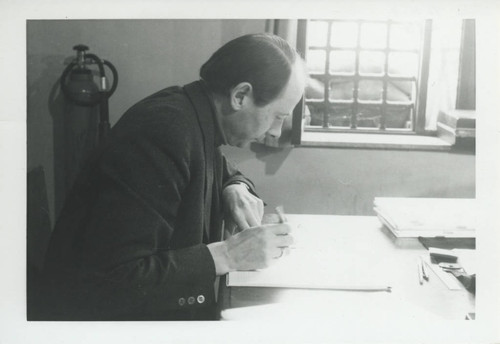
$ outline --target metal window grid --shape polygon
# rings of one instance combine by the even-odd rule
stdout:
[[[408,23],[389,20],[385,21],[367,20],[313,20],[319,22],[327,23],[327,40],[325,46],[308,46],[306,51],[323,51],[325,55],[324,73],[310,73],[311,77],[322,82],[324,87],[322,100],[306,99],[306,105],[319,107],[323,112],[322,126],[308,126],[307,130],[322,131],[347,131],[385,133],[415,133],[417,129],[417,101],[419,97],[418,79],[421,74],[422,47],[424,47],[424,38],[428,38],[424,31],[425,26],[420,23],[420,41],[417,49],[403,49],[391,47],[390,43],[393,25],[408,25]],[[390,71],[389,56],[393,53],[415,53],[417,58],[416,72],[411,76],[391,75]],[[362,25],[367,23],[374,23],[387,25],[384,48],[361,47],[361,33]],[[332,45],[332,25],[340,22],[357,24],[357,35],[355,45],[351,47],[344,47]],[[360,55],[365,52],[381,52],[384,57],[384,63],[383,73],[371,74],[360,72]],[[355,56],[354,67],[354,72],[350,74],[346,73],[332,72],[330,66],[332,52],[343,52],[341,51],[353,52]],[[397,82],[410,82],[413,87],[413,93],[408,101],[404,102],[388,101],[388,87],[397,87]],[[352,98],[348,100],[332,100],[330,96],[330,84],[336,80],[353,83]],[[359,92],[360,83],[370,81],[379,81],[382,85],[382,92],[380,100],[374,101],[360,99]],[[389,111],[399,111],[407,113],[409,127],[387,127],[387,115]],[[358,125],[360,120],[359,116],[362,109],[370,109],[379,115],[379,123],[377,127],[362,127]],[[337,111],[347,109],[350,113],[349,126],[330,125],[330,110]]]

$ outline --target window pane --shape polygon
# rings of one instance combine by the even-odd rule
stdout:
[[[306,89],[306,125],[311,128],[333,128],[351,132],[357,128],[366,131],[385,129],[414,131],[417,82],[420,70],[420,52],[423,38],[423,22],[415,21],[411,22],[354,20],[310,20],[308,24],[307,41],[309,48],[306,52],[307,64],[310,76]]]
[[[358,111],[356,118],[357,121],[356,124],[358,128],[378,128],[380,125],[381,112],[379,106],[359,106]]]
[[[307,41],[309,46],[325,47],[327,42],[327,28],[328,26],[327,22],[321,21],[310,21],[308,25],[307,34]]]
[[[362,101],[366,101],[381,102],[382,100],[383,82],[376,80],[360,80],[358,87],[358,100]]]
[[[413,103],[415,100],[415,84],[410,81],[392,81],[388,83],[387,92],[387,101],[395,103]]]
[[[333,102],[352,102],[353,96],[354,83],[352,80],[348,80],[343,78],[336,78],[329,81],[329,100]]]
[[[329,111],[329,126],[349,128],[351,125],[351,117],[352,109],[351,105],[331,105]]]
[[[351,22],[333,22],[331,29],[331,36],[330,45],[333,47],[337,47],[352,48],[357,46],[358,28],[358,24]]]
[[[363,23],[361,27],[361,31],[360,44],[362,48],[385,48],[387,44],[387,24],[381,23]]]
[[[385,54],[380,52],[360,52],[360,61],[359,70],[361,74],[373,74],[380,75],[384,73],[385,58]]]
[[[307,66],[309,73],[324,74],[325,72],[326,52],[322,50],[309,50],[307,56]]]
[[[416,24],[395,24],[391,25],[390,47],[394,49],[419,49],[420,45],[421,35],[421,29],[420,25]]]
[[[388,70],[389,75],[410,76],[416,77],[418,69],[418,57],[416,53],[389,53]]]
[[[411,120],[412,108],[387,108],[385,115],[385,124],[386,128],[401,129],[412,129],[412,124]]]
[[[330,66],[329,71],[333,74],[346,74],[353,75],[355,72],[355,62],[356,56],[355,52],[347,51],[335,51],[330,53]]]
[[[307,105],[306,116],[306,125],[313,126],[317,126],[322,127],[323,125],[324,111],[324,105],[321,103],[308,103]]]

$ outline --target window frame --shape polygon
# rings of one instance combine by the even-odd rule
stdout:
[[[368,128],[359,129],[339,128],[304,128],[303,120],[304,116],[306,102],[304,96],[294,110],[292,122],[292,144],[297,145],[302,145],[302,132],[318,132],[327,135],[332,135],[335,133],[348,134],[352,135],[359,134],[360,140],[363,140],[363,134],[369,135],[373,134],[384,135],[394,135],[394,142],[396,142],[406,135],[410,135],[431,136],[435,135],[436,131],[430,131],[425,129],[425,114],[427,95],[427,88],[429,73],[430,58],[432,31],[432,19],[426,19],[423,24],[423,44],[420,51],[421,55],[419,63],[419,72],[416,81],[416,92],[413,125],[413,130],[384,130]],[[297,41],[297,50],[303,57],[306,56],[307,42],[307,19],[298,20]],[[373,145],[373,140],[369,140],[368,145]],[[325,68],[325,76],[330,72]],[[387,76],[387,68],[383,73]],[[327,46],[324,51],[328,51]]]

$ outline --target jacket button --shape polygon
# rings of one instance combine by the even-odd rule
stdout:
[[[204,295],[198,295],[197,300],[198,303],[200,304],[204,303],[205,299]]]
[[[193,305],[195,302],[195,298],[191,296],[192,297],[189,297],[187,301],[189,305]]]
[[[182,297],[178,299],[178,304],[181,306],[183,306],[186,302],[185,298],[182,298]]]

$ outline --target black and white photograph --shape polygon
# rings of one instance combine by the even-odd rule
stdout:
[[[434,8],[408,1],[318,3],[313,10],[304,2],[281,2],[253,10],[250,2],[216,3],[205,11],[198,1],[109,4],[92,6],[92,1],[83,6],[47,2],[47,8],[5,3],[3,30],[6,107],[0,119],[2,265],[5,274],[1,318],[0,343],[99,343],[104,342],[145,343],[352,343],[495,343],[499,341],[498,250],[500,246],[498,214],[499,83],[498,6],[486,1],[480,10],[466,2],[436,2]]]

